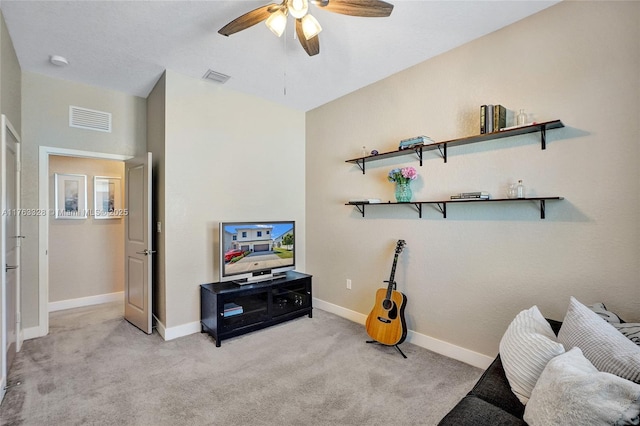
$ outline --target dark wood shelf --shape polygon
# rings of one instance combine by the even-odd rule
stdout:
[[[478,199],[474,198],[464,199],[434,200],[402,202],[372,203],[354,201],[344,204],[354,206],[365,218],[365,208],[368,206],[381,206],[404,205],[411,205],[415,207],[418,212],[420,218],[422,218],[422,209],[423,205],[434,205],[442,214],[445,219],[447,216],[447,204],[474,203],[501,202],[522,202],[526,201],[539,203],[540,209],[540,218],[545,220],[546,214],[546,201],[552,201],[563,200],[563,197],[555,196],[550,197],[536,197],[518,198]]]
[[[362,157],[346,160],[347,163],[356,164],[365,174],[365,166],[367,162],[376,161],[393,157],[411,155],[416,154],[419,162],[422,167],[423,153],[429,151],[438,150],[445,163],[447,162],[447,148],[492,140],[526,134],[540,132],[541,149],[546,149],[546,130],[557,129],[565,126],[559,119],[550,121],[512,128],[495,132],[477,135],[444,141],[423,145],[413,148],[398,150]]]

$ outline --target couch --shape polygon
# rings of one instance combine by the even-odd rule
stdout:
[[[487,426],[528,425],[523,419],[525,407],[511,390],[510,386],[505,374],[499,354],[480,378],[469,393],[440,421],[439,425],[472,426]],[[562,323],[554,320],[548,320],[557,336]]]

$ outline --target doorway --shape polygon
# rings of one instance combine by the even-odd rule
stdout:
[[[49,155],[49,191],[50,205],[54,212],[49,217],[49,312],[115,301],[122,301],[124,288],[124,217],[117,213],[123,211],[124,161]]]
[[[48,211],[52,199],[53,185],[51,181],[50,156],[70,157],[83,159],[106,160],[121,162],[128,160],[131,156],[76,150],[41,146],[39,152],[39,209]],[[30,337],[37,337],[47,335],[49,331],[49,305],[50,283],[50,254],[48,249],[50,245],[50,220],[56,220],[46,216],[40,216],[39,221],[39,292],[38,313],[39,319],[37,328]],[[96,302],[96,299],[91,299],[84,302]],[[87,198],[93,202],[93,194]],[[87,210],[94,210],[88,207],[90,202],[87,202]]]

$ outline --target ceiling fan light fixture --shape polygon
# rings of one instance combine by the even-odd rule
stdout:
[[[318,35],[322,30],[322,28],[316,18],[309,14],[307,14],[301,20],[303,32],[305,39],[308,40]]]
[[[272,13],[266,21],[265,24],[273,33],[279,37],[281,37],[286,27],[287,21],[287,17],[281,9],[277,11]]]
[[[289,12],[294,18],[299,19],[303,18],[307,14],[309,6],[308,0],[287,0],[287,5]]]

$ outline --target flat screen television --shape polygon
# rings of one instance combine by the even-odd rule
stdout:
[[[220,261],[220,282],[233,281],[239,284],[247,284],[285,276],[286,271],[295,269],[296,250],[295,239],[295,221],[269,221],[257,222],[223,222],[219,223]]]

